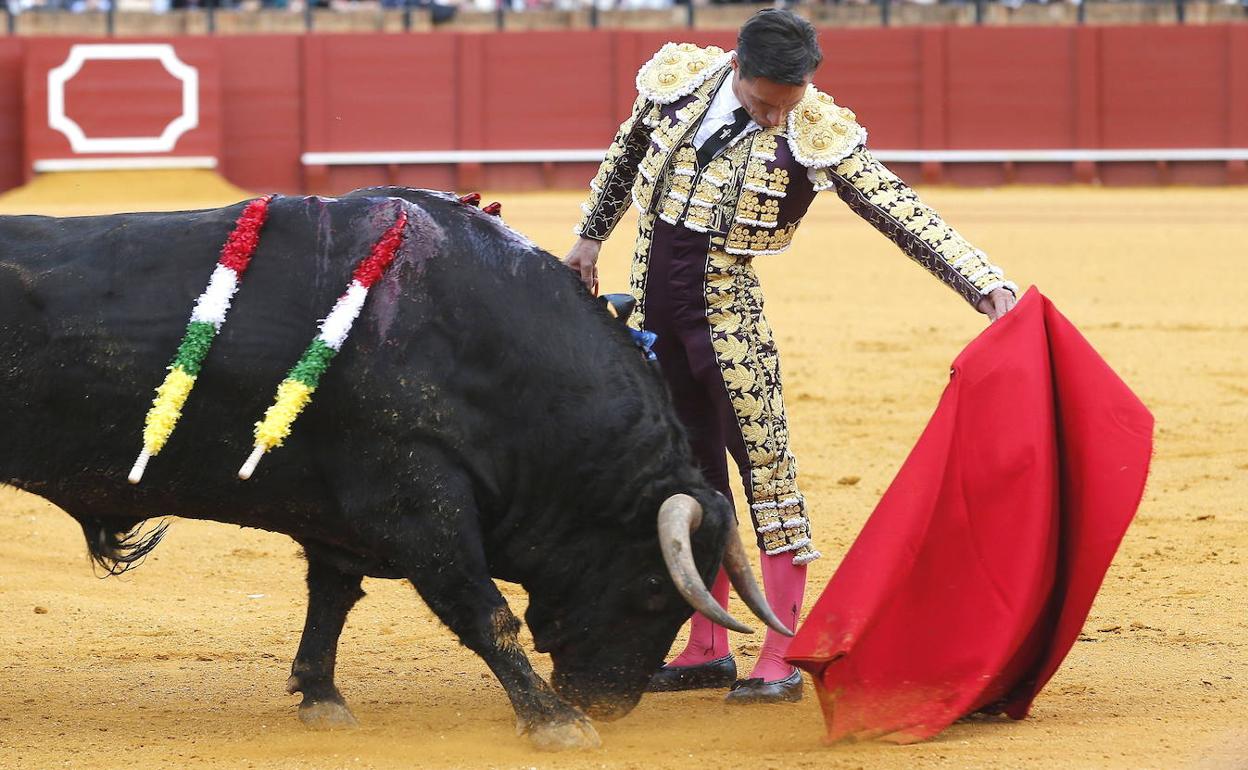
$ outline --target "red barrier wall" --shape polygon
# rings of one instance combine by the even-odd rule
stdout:
[[[943,101],[943,135],[929,138],[935,145],[953,149],[1033,149],[1056,148],[1087,149],[1097,145],[1080,143],[1078,133],[1079,114],[1076,52],[1078,36],[1068,29],[999,29],[1000,35],[983,35],[984,29],[951,29],[945,38],[943,83],[932,96]],[[1004,182],[1006,171],[1001,164],[946,165],[942,170],[946,178],[963,184]],[[1070,164],[1027,164],[1018,164],[1012,171],[1021,182],[1062,182],[1074,178]]]
[[[303,109],[303,72],[301,66],[302,38],[291,36],[240,36],[219,38],[220,55],[219,60],[223,109],[221,168],[226,177],[246,189],[296,191],[302,189],[303,177],[299,156],[304,149]]]
[[[603,148],[633,103],[635,69],[669,38],[732,47],[732,32],[600,30],[478,34],[346,35],[180,38],[174,44],[203,65],[204,103],[220,105],[219,118],[178,143],[176,154],[216,153],[225,174],[239,185],[258,190],[335,192],[361,185],[395,183],[448,188],[582,187],[594,169],[590,163],[303,167],[303,152]],[[1090,149],[1248,147],[1248,25],[1202,26],[831,29],[820,32],[826,60],[815,82],[858,113],[877,149]],[[62,60],[69,41],[0,39],[0,189],[15,184],[35,157],[68,153],[66,143],[46,127],[45,70]],[[902,176],[966,183],[1101,181],[1113,184],[1248,181],[1244,161],[1197,163],[1005,163],[896,165]],[[169,97],[131,90],[120,113],[130,123],[143,123],[134,106],[146,100],[152,121]],[[81,88],[76,95],[105,119],[125,84],[114,81],[112,98]]]
[[[460,115],[480,79],[471,69],[479,60],[463,61],[460,55],[463,37],[456,35],[380,36],[326,35],[303,39],[304,133],[305,151],[433,150],[457,148],[456,137],[462,135]],[[338,167],[320,172],[310,181],[320,191],[335,191],[390,182],[395,173],[383,167]],[[446,188],[455,186],[448,170],[425,170],[420,176],[427,186]]]
[[[23,143],[22,121],[23,117],[22,84],[23,41],[10,38],[0,40],[0,191],[21,184],[22,178],[21,160]]]

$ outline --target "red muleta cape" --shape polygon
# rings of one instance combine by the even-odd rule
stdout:
[[[1033,287],[1010,313],[990,326],[957,357],[936,413],[792,642],[787,659],[813,675],[831,741],[852,737],[911,742],[931,737],[962,716],[980,710],[1021,719],[1073,645],[1143,491],[1152,449],[1153,417],[1065,317]]]

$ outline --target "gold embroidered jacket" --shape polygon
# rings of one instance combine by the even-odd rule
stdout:
[[[917,198],[913,191],[872,156],[865,146],[867,134],[852,112],[812,86],[783,125],[738,136],[719,156],[699,170],[692,139],[716,92],[731,72],[730,55],[719,48],[669,43],[641,68],[636,78],[638,97],[628,118],[621,126],[593,180],[577,235],[605,241],[621,218],[630,198],[642,212],[711,235],[711,247],[744,258],[786,251],[816,192],[830,189],[910,256],[973,304],[998,286],[1018,291],[986,257]]]

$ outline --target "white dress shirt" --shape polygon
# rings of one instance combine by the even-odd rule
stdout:
[[[713,99],[693,139],[694,149],[699,149],[717,130],[734,122],[733,113],[736,109],[743,106],[737,98],[732,88],[732,82],[736,74],[731,72],[721,85]],[[730,142],[730,146],[754,131],[762,129],[752,118],[742,132]],[[816,180],[815,171],[809,168],[807,175],[813,184]]]
[[[735,74],[730,73],[719,88],[710,105],[694,137],[693,142],[695,149],[700,148],[719,129],[734,122],[733,112],[742,105],[736,97],[731,85]],[[739,136],[744,136],[761,128],[752,118]]]

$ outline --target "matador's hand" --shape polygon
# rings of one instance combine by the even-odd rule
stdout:
[[[990,322],[994,322],[1015,306],[1016,298],[1012,292],[1004,288],[996,288],[980,299],[976,306],[979,311],[989,316]]]
[[[601,241],[580,237],[564,259],[564,264],[578,273],[582,281],[590,291],[596,293],[598,284],[598,273],[596,265],[601,247]]]

